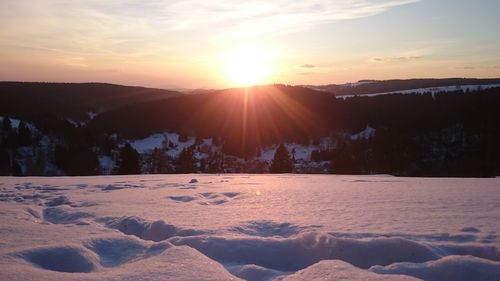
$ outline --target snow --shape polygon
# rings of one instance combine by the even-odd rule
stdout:
[[[388,176],[286,175],[256,175],[234,174],[212,175],[196,174],[196,182],[189,182],[195,177],[188,175],[102,176],[90,177],[0,177],[0,234],[0,280],[306,280],[500,280],[500,222],[500,178],[480,179],[466,178],[403,178]]]
[[[499,280],[500,276],[500,262],[496,262],[489,260],[471,256],[447,256],[437,260],[420,264],[416,263],[397,263],[385,267],[381,266],[375,266],[371,268],[371,271],[384,274],[402,274],[409,275],[426,280],[445,280],[466,281],[473,280],[492,281]]]
[[[107,175],[112,174],[113,170],[114,170],[116,165],[114,160],[109,156],[104,155],[100,155],[98,159],[99,163],[99,166],[102,174]]]
[[[351,140],[356,141],[356,140],[369,139],[375,135],[376,130],[368,125],[367,125],[365,129],[362,131],[358,133],[351,135]]]
[[[152,135],[143,139],[135,140],[130,141],[131,146],[140,153],[145,153],[150,151],[156,148],[163,148],[167,149],[167,155],[173,158],[178,157],[182,150],[194,145],[195,141],[195,137],[188,137],[186,142],[181,142],[179,139],[179,134],[175,133],[161,133]],[[205,139],[203,144],[208,145],[212,144],[210,139]],[[167,141],[170,141],[173,145],[173,147],[167,147]]]
[[[12,128],[17,129],[18,129],[19,125],[21,121],[20,119],[13,118],[9,117],[9,120],[10,118]],[[30,129],[33,133],[34,131],[39,132],[35,129],[37,128],[31,123],[25,122],[26,125],[28,129]],[[4,121],[2,120],[6,117],[0,116],[0,123]]]
[[[153,150],[155,148],[161,148],[162,146],[163,141],[165,140],[165,136],[162,134],[155,134],[146,138],[132,141],[131,142],[131,146],[140,153],[143,153],[149,150]]]
[[[372,84],[378,81],[374,81],[366,80],[365,81],[361,80],[362,81],[348,83],[344,84],[344,86],[349,87],[355,87],[367,84]]]
[[[92,120],[93,119],[99,115],[99,113],[97,112],[87,112],[87,114],[89,118],[90,119]]]
[[[421,94],[429,93],[433,94],[441,92],[449,92],[460,91],[464,92],[469,91],[475,91],[483,89],[495,88],[500,87],[500,84],[491,84],[487,85],[462,85],[450,86],[434,87],[420,88],[405,90],[394,91],[388,92],[384,92],[368,94],[360,95],[343,95],[338,97],[343,98],[348,98],[356,96],[372,97],[381,95],[392,94],[412,94],[416,93]]]

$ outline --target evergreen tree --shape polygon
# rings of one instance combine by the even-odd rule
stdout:
[[[216,152],[210,152],[208,157],[206,161],[207,163],[206,171],[210,173],[218,173],[223,171],[222,167],[223,165],[222,164],[223,160],[222,155]]]
[[[140,174],[141,170],[140,165],[140,156],[138,152],[128,143],[126,143],[124,147],[120,150],[118,169],[118,173],[123,175],[128,174]]]
[[[94,175],[98,172],[99,164],[97,156],[95,152],[85,147],[78,146],[74,147],[70,146],[69,147],[62,145],[57,145],[54,151],[54,158],[56,165],[64,171],[66,175],[74,176],[81,175]],[[45,162],[47,157],[40,150],[37,154],[39,158],[38,157],[39,165],[44,162]]]
[[[18,132],[18,142],[20,146],[26,146],[31,144],[32,142],[32,136],[31,132],[27,126],[26,125],[24,121],[22,121],[19,123]]]
[[[14,161],[12,167],[12,175],[15,176],[23,176],[22,168],[21,167],[17,161]]]
[[[2,121],[3,129],[3,131],[7,133],[11,131],[12,130],[12,126],[10,118],[6,117],[4,117]]]
[[[180,153],[176,163],[176,172],[179,173],[192,173],[196,172],[195,161],[193,155],[193,151],[191,148],[187,149],[185,148]]]
[[[8,151],[0,147],[0,175],[2,176],[6,176],[10,175],[11,171],[10,157]]]
[[[167,159],[166,159],[164,151],[161,149],[155,148],[152,153],[151,156],[151,170],[150,172],[154,174],[163,173],[167,172]]]
[[[271,164],[270,171],[272,173],[291,173],[293,170],[293,163],[291,159],[290,155],[287,149],[284,144],[280,144],[276,151],[273,159]]]

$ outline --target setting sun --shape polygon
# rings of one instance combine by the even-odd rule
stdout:
[[[228,51],[221,55],[222,65],[225,78],[233,86],[247,86],[264,83],[269,81],[274,71],[275,66],[274,63],[274,57],[271,51],[259,48],[251,47],[245,47]]]

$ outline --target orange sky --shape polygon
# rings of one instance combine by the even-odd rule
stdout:
[[[185,0],[162,0],[148,1],[130,0],[77,0],[73,1],[39,0],[31,1],[3,0],[0,4],[0,80],[85,82],[94,81],[168,88],[217,88],[259,83],[320,84],[352,82],[362,79],[465,77],[500,77],[500,2],[495,0],[468,1],[464,0],[374,0],[338,1],[317,0],[305,1],[277,0],[272,2],[262,0],[246,1],[224,0],[205,1]]]

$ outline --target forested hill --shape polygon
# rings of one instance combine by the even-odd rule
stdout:
[[[285,141],[308,142],[310,138],[323,136],[328,134],[329,127],[335,123],[337,111],[332,111],[332,106],[335,102],[335,97],[327,93],[323,93],[300,87],[277,85],[273,86],[259,86],[248,88],[239,88],[223,90],[208,94],[188,95],[158,102],[150,102],[132,105],[103,113],[90,122],[91,127],[110,133],[118,133],[128,138],[142,138],[157,132],[168,131],[178,132],[185,135],[205,137],[220,137],[234,144],[235,154],[254,152],[256,147]]]
[[[101,88],[93,92],[75,91],[74,99],[70,92],[29,91],[29,86],[16,97],[16,90],[2,91],[0,138],[0,175],[87,175],[103,173],[242,172],[270,172],[272,158],[281,143],[289,150],[294,172],[364,174],[380,173],[410,176],[500,176],[500,87],[478,88],[474,90],[421,93],[388,94],[375,96],[357,96],[338,98],[330,93],[297,86],[273,85],[230,89],[201,94],[183,95],[173,92],[151,89],[125,87],[123,92],[118,90],[120,86],[101,84],[82,84],[83,88]],[[84,116],[98,105],[106,109],[84,122],[74,123],[74,111]],[[45,113],[44,117],[36,117],[36,112]],[[101,92],[108,87],[117,91]],[[9,83],[2,83],[3,89],[9,88]],[[37,84],[25,84],[36,89]],[[63,86],[55,83],[54,88]]]
[[[305,87],[317,90],[331,93],[337,96],[350,95],[361,95],[399,91],[416,90],[444,87],[448,87],[452,90],[459,90],[461,86],[478,86],[478,88],[485,87],[489,85],[500,85],[500,78],[487,79],[465,78],[446,78],[444,79],[403,79],[381,80],[361,80],[355,83],[321,85],[313,86],[303,86]]]
[[[76,121],[84,121],[89,119],[89,114],[96,113],[135,103],[156,100],[161,100],[181,95],[181,93],[168,90],[101,83],[50,83],[28,82],[0,82],[0,116],[15,116],[30,119],[42,114],[51,114]]]
[[[185,135],[223,140],[225,153],[247,158],[256,156],[263,147],[281,143],[298,143],[307,145],[320,142],[321,138],[329,137],[335,139],[337,144],[336,151],[322,152],[325,160],[331,160],[336,157],[345,163],[337,167],[338,171],[363,173],[380,172],[407,174],[434,174],[433,170],[454,169],[458,174],[467,172],[467,165],[474,165],[468,170],[477,172],[481,165],[490,172],[499,169],[500,150],[498,144],[500,139],[500,87],[468,92],[448,92],[433,94],[394,94],[369,97],[336,98],[330,94],[292,86],[275,85],[222,91],[211,94],[184,96],[164,101],[130,106],[101,114],[90,123],[91,127],[110,133],[119,133],[127,138],[136,139],[158,132],[167,131],[178,132]],[[363,141],[346,140],[346,136],[359,132],[368,126],[376,130],[374,137]]]

